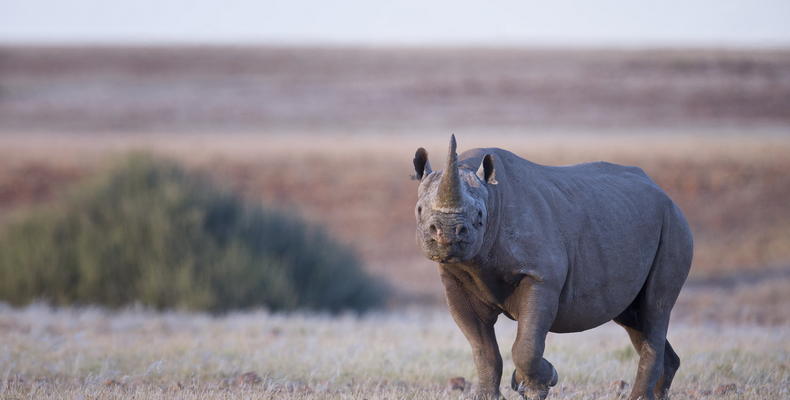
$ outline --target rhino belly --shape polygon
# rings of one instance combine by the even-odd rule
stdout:
[[[577,265],[571,268],[560,297],[557,315],[551,329],[552,333],[577,332],[593,328],[609,321],[616,317],[626,309],[636,298],[643,286],[649,273],[653,256],[648,258],[622,259],[608,265]]]

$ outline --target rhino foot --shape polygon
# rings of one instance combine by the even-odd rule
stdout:
[[[487,392],[475,392],[468,396],[462,397],[463,399],[474,400],[499,400],[503,399],[502,395],[498,392],[493,393]]]
[[[547,385],[550,387],[554,387],[558,382],[558,374],[555,368],[552,365],[552,377],[549,384]]]
[[[552,365],[552,376],[550,380],[547,384],[537,386],[532,388],[527,386],[524,382],[519,382],[516,378],[516,371],[514,370],[511,380],[511,388],[516,391],[526,400],[544,400],[548,394],[549,388],[555,386],[558,382],[558,374],[555,368]]]

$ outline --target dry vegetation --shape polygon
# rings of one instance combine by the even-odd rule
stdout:
[[[97,309],[63,309],[54,311],[38,305],[20,309],[0,309],[0,398],[12,399],[35,398],[213,398],[354,399],[377,398],[453,399],[461,392],[449,389],[448,380],[458,376],[474,380],[474,369],[468,344],[444,310],[413,310],[363,316],[275,315],[257,311],[212,318],[202,314],[156,313],[133,309],[114,314]],[[790,395],[790,331],[784,327],[709,324],[691,325],[682,322],[672,325],[669,337],[683,361],[673,387],[673,399],[783,399]],[[619,399],[621,380],[631,382],[637,359],[624,331],[612,323],[581,334],[550,335],[545,356],[557,367],[562,379],[548,399]],[[515,324],[502,319],[497,326],[507,376],[513,369],[509,348],[515,335]],[[503,385],[503,392],[512,400],[518,396]]]

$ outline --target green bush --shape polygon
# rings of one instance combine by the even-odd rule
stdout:
[[[345,309],[362,310],[379,305],[384,297],[383,287],[360,268],[360,263],[351,250],[335,242],[321,229],[307,225],[298,218],[247,204],[230,192],[218,189],[204,176],[186,171],[173,163],[137,153],[111,171],[87,183],[58,205],[26,214],[25,218],[9,224],[0,235],[0,299],[19,306],[41,298],[55,305],[76,304],[97,304],[115,307],[136,303],[159,309],[168,308],[217,311],[263,306],[273,310],[307,309],[337,311]]]

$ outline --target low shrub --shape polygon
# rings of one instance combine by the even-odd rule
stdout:
[[[19,306],[41,298],[55,305],[78,304],[96,304],[115,307],[138,303],[148,307],[219,311],[263,306],[273,310],[303,309],[337,311],[348,309],[360,311],[382,304],[385,288],[364,271],[351,249],[336,242],[321,228],[307,224],[297,217],[245,202],[232,192],[220,189],[204,176],[184,169],[175,163],[136,153],[108,172],[84,184],[64,200],[49,208],[29,211],[21,218],[8,224],[0,235],[0,299]]]

